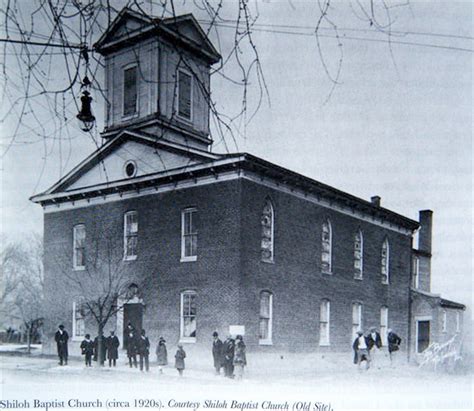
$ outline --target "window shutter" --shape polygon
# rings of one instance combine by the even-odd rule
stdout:
[[[192,88],[191,81],[192,79],[190,75],[181,71],[179,73],[179,84],[178,88],[179,92],[178,101],[178,112],[179,116],[187,119],[191,119],[191,86]]]

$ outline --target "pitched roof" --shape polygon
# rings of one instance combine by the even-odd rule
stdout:
[[[450,300],[445,299],[441,299],[440,304],[442,307],[458,309],[465,310],[466,308],[466,306],[460,303],[455,302]]]
[[[190,14],[167,18],[162,19],[158,18],[153,18],[134,11],[128,8],[121,9],[121,11],[95,44],[94,47],[99,53],[106,54],[127,44],[131,44],[145,38],[156,36],[161,36],[170,40],[175,44],[178,44],[205,59],[211,64],[215,64],[222,58],[208,38],[195,18]]]

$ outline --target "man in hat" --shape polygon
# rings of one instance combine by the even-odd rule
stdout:
[[[69,336],[61,323],[58,328],[57,332],[55,334],[55,340],[57,344],[57,351],[59,359],[59,366],[67,365],[68,357],[68,342]]]
[[[213,333],[213,338],[212,353],[214,362],[214,366],[216,375],[220,375],[220,370],[223,365],[223,344],[222,342],[219,338],[218,334],[215,330]]]
[[[372,366],[375,366],[376,357],[378,357],[378,352],[382,346],[382,342],[380,334],[378,333],[376,328],[372,327],[370,330],[370,334],[367,336],[368,346]]]
[[[357,357],[357,363],[359,371],[360,369],[360,365],[362,361],[366,360],[366,370],[370,369],[370,356],[368,346],[368,342],[367,337],[364,336],[362,331],[357,331],[357,336],[354,341],[353,346],[355,352]]]
[[[143,371],[144,365],[147,372],[149,371],[149,353],[150,343],[148,338],[146,335],[146,331],[142,328],[141,334],[140,338],[139,336],[137,347],[138,345],[138,350],[140,366],[140,370]]]
[[[231,335],[229,335],[223,344],[223,353],[224,371],[224,375],[229,378],[234,378],[234,366],[233,364],[235,348],[235,342]]]

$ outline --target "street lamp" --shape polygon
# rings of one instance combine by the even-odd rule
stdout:
[[[91,98],[89,90],[91,83],[87,76],[83,80],[81,87],[82,91],[81,102],[81,107],[80,111],[76,117],[79,121],[79,126],[82,131],[86,132],[90,131],[93,127],[95,123],[95,118],[92,113],[91,108],[92,96]]]

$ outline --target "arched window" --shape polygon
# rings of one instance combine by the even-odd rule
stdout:
[[[272,344],[272,321],[273,311],[272,307],[273,303],[273,296],[271,292],[267,291],[262,291],[260,294],[260,306],[259,329],[259,344],[264,345],[268,345]]]
[[[319,346],[326,346],[330,345],[330,301],[325,299],[321,301],[320,310],[320,333]]]
[[[323,273],[332,274],[332,228],[329,219],[324,221],[322,225],[322,250],[321,255],[322,271]]]
[[[181,297],[180,334],[180,341],[185,342],[196,342],[197,320],[197,310],[196,303],[197,295],[195,291],[185,291],[181,293]]]
[[[262,261],[273,262],[274,258],[274,210],[271,201],[267,199],[263,208],[261,222],[261,255]]]
[[[389,268],[390,252],[388,239],[385,239],[382,245],[381,258],[381,279],[383,284],[389,284]]]
[[[357,230],[359,231],[355,233],[354,240],[354,278],[362,281],[363,275],[363,238],[361,230]]]

